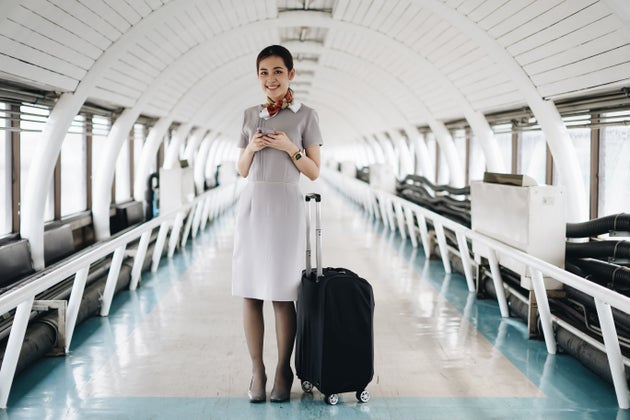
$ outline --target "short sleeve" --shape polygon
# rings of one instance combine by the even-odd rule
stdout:
[[[310,108],[304,129],[302,139],[302,145],[304,149],[308,148],[309,146],[316,145],[323,145],[322,137],[319,125],[319,119],[317,114],[315,110],[311,109]]]
[[[245,114],[244,112],[243,118],[243,122],[241,135],[240,140],[238,144],[238,148],[246,148],[249,142],[250,137],[249,130],[247,124],[246,112]]]

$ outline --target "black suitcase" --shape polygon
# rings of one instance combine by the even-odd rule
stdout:
[[[373,323],[374,299],[371,285],[352,271],[344,268],[322,268],[321,259],[321,196],[317,194],[307,194],[306,199],[308,208],[307,227],[306,268],[303,272],[297,301],[297,328],[295,362],[297,374],[302,383],[302,389],[306,392],[311,392],[314,385],[324,394],[326,403],[333,405],[337,403],[339,393],[354,392],[359,402],[367,402],[371,396],[365,389],[374,376]],[[310,231],[311,209],[309,203],[312,198],[316,203],[316,268],[311,269]]]

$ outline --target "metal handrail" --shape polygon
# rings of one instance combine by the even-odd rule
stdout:
[[[6,408],[8,399],[35,296],[74,275],[72,290],[67,306],[66,324],[60,327],[65,328],[65,351],[69,349],[88,273],[91,264],[113,253],[113,257],[109,270],[103,294],[100,315],[107,316],[109,311],[120,269],[127,245],[140,237],[140,241],[134,258],[129,289],[135,289],[139,281],[142,266],[153,228],[160,227],[152,258],[152,272],[157,269],[169,230],[171,231],[168,256],[172,256],[178,241],[180,229],[184,226],[183,237],[180,244],[184,245],[191,231],[194,238],[200,223],[204,228],[207,221],[214,218],[229,205],[233,204],[242,186],[241,181],[208,190],[168,214],[161,215],[108,240],[98,243],[60,264],[33,275],[23,282],[0,295],[0,315],[16,309],[0,371],[0,408]],[[188,214],[188,223],[183,224]]]
[[[587,295],[594,299],[619,408],[630,408],[630,399],[625,374],[624,359],[622,355],[611,308],[630,314],[630,298],[626,296],[585,279],[556,266],[473,230],[454,221],[389,192],[373,189],[369,184],[334,171],[324,170],[321,175],[333,186],[361,205],[373,216],[382,218],[384,224],[392,230],[399,230],[404,239],[408,233],[414,247],[418,245],[415,232],[412,228],[414,216],[418,223],[425,254],[429,255],[426,220],[430,220],[434,226],[445,271],[450,274],[451,270],[443,228],[447,228],[456,234],[459,252],[468,286],[469,292],[475,292],[468,239],[483,245],[489,250],[488,259],[502,317],[510,317],[499,265],[499,256],[509,257],[522,263],[528,268],[531,277],[547,350],[551,354],[556,354],[556,342],[552,324],[558,321],[551,313],[543,276],[550,277]]]

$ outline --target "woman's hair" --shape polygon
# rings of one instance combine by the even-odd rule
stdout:
[[[283,59],[283,61],[289,72],[293,69],[293,59],[292,55],[289,50],[282,46],[278,45],[272,45],[263,49],[258,55],[256,62],[256,66],[257,72],[259,69],[259,65],[262,60],[267,58],[271,56],[277,56]]]

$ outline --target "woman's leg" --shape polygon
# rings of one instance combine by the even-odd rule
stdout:
[[[243,317],[244,329],[248,348],[252,363],[252,380],[251,389],[257,391],[262,389],[264,390],[266,378],[265,373],[265,368],[263,360],[264,327],[263,306],[263,301],[257,299],[245,298],[243,308]]]
[[[275,317],[276,334],[278,351],[278,363],[275,374],[274,389],[280,392],[286,391],[290,388],[293,378],[290,362],[295,340],[296,328],[296,314],[295,307],[293,302],[284,302],[274,301],[273,305]]]

